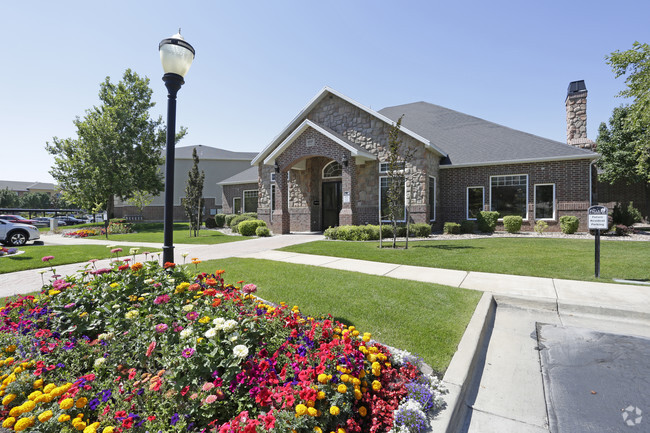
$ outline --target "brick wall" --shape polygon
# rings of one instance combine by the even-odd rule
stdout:
[[[490,176],[528,174],[528,220],[522,224],[522,230],[533,230],[535,222],[534,217],[534,184],[555,183],[555,192],[556,218],[552,221],[547,221],[550,231],[560,231],[559,218],[564,215],[573,215],[580,218],[580,231],[587,231],[587,210],[590,204],[589,197],[589,168],[590,160],[574,160],[570,161],[559,161],[459,168],[440,169],[439,189],[440,195],[437,222],[434,229],[440,230],[445,222],[459,222],[466,219],[466,188],[470,186],[484,186],[484,210],[489,210],[490,202]],[[502,229],[502,225],[498,225],[497,230]]]
[[[604,182],[597,182],[596,189],[595,199],[597,203],[605,206],[612,211],[617,202],[627,206],[627,202],[633,202],[634,207],[640,210],[643,216],[646,220],[650,220],[650,184],[639,183],[629,184],[629,185],[624,182],[618,182],[611,184]]]
[[[222,200],[222,213],[227,214],[233,214],[233,198],[237,197],[241,198],[241,205],[243,210],[244,203],[243,192],[249,190],[258,190],[258,183],[249,183],[247,184],[227,185],[223,185],[222,192],[223,195]],[[259,205],[259,192],[258,194],[258,207]]]

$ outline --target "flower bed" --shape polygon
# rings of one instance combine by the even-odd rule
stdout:
[[[0,417],[3,427],[17,431],[62,432],[170,432],[174,431],[261,432],[412,432],[425,430],[433,413],[440,408],[438,379],[421,375],[415,357],[372,341],[370,335],[327,318],[317,319],[301,315],[298,307],[271,305],[255,297],[256,287],[251,284],[239,287],[224,283],[222,270],[190,278],[188,267],[165,263],[165,270],[155,263],[117,263],[114,268],[96,269],[89,267],[81,275],[59,279],[44,288],[41,298],[23,297],[0,310],[3,321],[0,340],[5,355],[0,357]]]
[[[106,231],[102,228],[86,228],[77,230],[65,232],[63,236],[67,237],[86,238],[84,237],[104,235]]]

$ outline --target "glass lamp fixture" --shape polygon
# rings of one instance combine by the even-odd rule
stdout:
[[[195,57],[195,49],[188,43],[184,39],[181,35],[180,28],[178,33],[168,38],[162,40],[159,45],[159,49],[160,57],[163,69],[166,74],[170,73],[184,77],[188,71]]]

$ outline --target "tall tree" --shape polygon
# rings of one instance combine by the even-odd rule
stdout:
[[[635,144],[638,140],[639,132],[628,129],[627,124],[630,110],[629,106],[622,106],[614,109],[611,117],[609,120],[609,128],[605,122],[600,124],[598,136],[596,142],[598,151],[601,155],[597,165],[603,170],[599,175],[599,180],[611,183],[621,181],[628,184],[635,183],[646,180],[643,175],[636,170],[637,163],[636,150]]]
[[[624,51],[615,51],[605,58],[617,77],[626,76],[625,81],[627,88],[620,92],[619,96],[633,99],[622,117],[621,125],[630,140],[629,144],[634,153],[634,165],[630,167],[635,174],[650,183],[650,44],[635,42],[632,49]]]
[[[113,84],[108,76],[100,86],[99,97],[101,104],[88,110],[82,120],[78,116],[74,122],[77,129],[77,138],[60,139],[56,137],[46,145],[47,151],[55,157],[55,163],[50,172],[62,190],[66,200],[86,209],[95,211],[106,209],[112,216],[115,196],[127,201],[137,191],[144,191],[156,195],[162,191],[164,185],[160,168],[164,160],[162,153],[166,141],[165,128],[161,117],[155,120],[150,118],[149,111],[155,104],[151,101],[152,91],[149,87],[149,79],[127,69],[119,83]],[[176,137],[177,141],[185,135],[186,131],[182,126]]]
[[[19,207],[27,209],[31,208],[34,209],[46,209],[50,208],[50,195],[44,192],[38,193],[28,192],[19,197]]]
[[[146,191],[134,191],[133,196],[126,201],[131,205],[137,208],[141,217],[143,217],[144,208],[150,204],[153,200],[154,196]]]
[[[185,190],[185,197],[183,201],[183,206],[186,214],[190,222],[190,236],[193,230],[194,232],[194,236],[198,236],[198,232],[201,224],[203,201],[202,197],[204,184],[204,179],[205,175],[203,171],[199,171],[199,158],[197,154],[196,148],[194,148],[192,153],[193,165],[188,174],[188,178]]]
[[[19,202],[19,198],[17,193],[8,189],[8,187],[0,190],[0,208],[10,208],[17,207]]]

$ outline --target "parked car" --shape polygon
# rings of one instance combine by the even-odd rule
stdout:
[[[60,221],[59,222],[63,221],[68,225],[72,225],[85,223],[85,221],[80,219],[78,219],[72,216],[66,216],[60,216],[56,218]]]
[[[33,219],[34,223],[32,224],[38,227],[49,227],[51,218],[47,217],[37,217]]]
[[[35,226],[27,224],[9,222],[5,219],[0,219],[0,243],[4,245],[21,246],[30,240],[32,241],[40,238],[40,232]]]
[[[0,219],[3,219],[11,222],[15,222],[17,223],[34,225],[34,220],[24,218],[18,215],[0,215]]]

